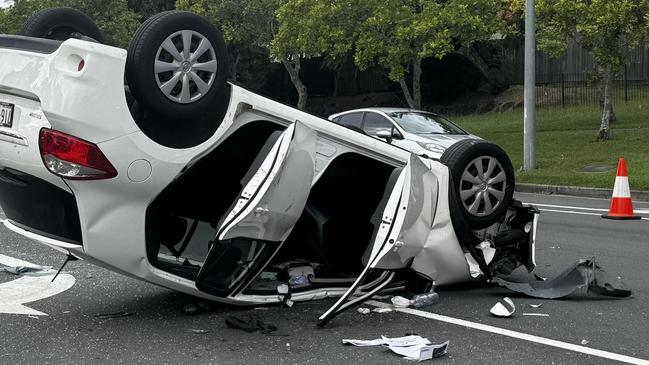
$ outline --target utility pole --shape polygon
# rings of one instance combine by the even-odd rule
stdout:
[[[536,29],[535,8],[534,0],[526,0],[525,32],[524,73],[524,160],[523,167],[524,171],[529,171],[534,170],[536,166],[535,145],[535,128],[536,110],[535,105],[536,93],[535,86],[536,82],[535,67],[536,40],[535,33]]]

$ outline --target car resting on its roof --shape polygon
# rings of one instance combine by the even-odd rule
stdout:
[[[271,100],[228,82],[228,55],[220,31],[203,17],[179,10],[157,14],[146,21],[135,34],[128,51],[98,43],[102,38],[89,26],[58,27],[52,21],[68,10],[59,9],[36,14],[22,36],[0,36],[0,103],[12,117],[0,127],[0,201],[10,229],[71,255],[136,278],[203,298],[240,305],[341,297],[320,319],[323,324],[338,313],[384,289],[404,286],[412,291],[427,291],[431,287],[506,274],[519,267],[534,269],[534,240],[538,211],[512,199],[514,178],[508,156],[498,146],[472,137],[451,145],[439,156],[408,151]],[[297,273],[307,279],[292,280]]]

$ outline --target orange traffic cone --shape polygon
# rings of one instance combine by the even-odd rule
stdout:
[[[619,160],[611,203],[608,214],[603,214],[601,217],[611,219],[641,219],[641,217],[634,214],[634,213],[628,180],[625,158],[620,158]]]

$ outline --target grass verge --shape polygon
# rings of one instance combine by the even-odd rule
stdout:
[[[521,110],[503,113],[489,113],[480,115],[458,116],[451,118],[458,124],[470,132],[497,143],[507,151],[517,171],[517,182],[529,183],[612,188],[615,180],[615,168],[605,172],[582,172],[583,167],[594,165],[607,165],[616,166],[619,157],[624,157],[627,162],[630,185],[632,190],[649,190],[649,102],[631,102],[616,106],[617,123],[612,124],[611,139],[605,142],[597,142],[596,137],[599,126],[599,108],[592,106],[541,109],[537,111],[536,132],[537,171],[529,172],[521,171],[523,156],[523,114]]]

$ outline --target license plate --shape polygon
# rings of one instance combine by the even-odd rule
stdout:
[[[2,127],[6,127],[11,128],[12,124],[13,114],[14,108],[14,104],[0,102],[0,126]]]

